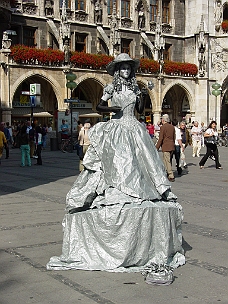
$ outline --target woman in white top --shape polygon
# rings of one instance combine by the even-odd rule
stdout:
[[[208,158],[212,155],[213,155],[215,159],[216,169],[222,169],[221,165],[219,161],[219,156],[218,152],[217,145],[216,143],[206,143],[206,149],[207,147],[206,153],[199,163],[200,167],[200,169],[203,169],[206,162]],[[209,125],[207,129],[204,134],[204,136],[205,138],[213,136],[216,137],[218,136],[218,131],[217,133],[216,128],[217,124],[216,121],[212,121]]]
[[[83,128],[81,128],[80,132],[78,137],[79,143],[83,148],[83,158],[90,144],[90,141],[88,136],[88,132],[91,127],[91,124],[89,123],[85,123]],[[83,169],[83,164],[82,159],[79,164],[79,171],[81,172]]]

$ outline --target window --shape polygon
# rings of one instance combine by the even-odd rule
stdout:
[[[66,9],[67,8],[71,9],[71,2],[73,1],[69,0],[65,0],[66,5]],[[62,7],[63,1],[64,0],[60,0],[60,7]]]
[[[224,6],[223,17],[223,21],[226,20],[228,20],[228,6],[226,3]]]
[[[108,0],[107,3],[107,11],[108,15],[112,15],[113,11],[113,2],[115,1],[111,0]]]
[[[169,23],[169,8],[170,2],[168,1],[163,1],[162,4],[162,23]]]
[[[165,44],[165,48],[163,54],[163,59],[166,60],[170,60],[170,49],[171,45],[167,44]]]
[[[130,18],[130,0],[121,0],[121,17],[125,17]]]
[[[85,1],[83,0],[76,0],[75,3],[75,9],[78,10],[83,10],[84,12],[85,8]]]
[[[130,46],[131,40],[127,39],[121,39],[121,51],[122,53],[126,53],[130,55]]]
[[[35,35],[36,29],[32,28],[24,28],[23,31],[23,43],[24,45],[34,47],[36,45],[35,40]]]
[[[75,51],[80,52],[86,52],[86,39],[87,35],[85,34],[76,34],[75,39]]]
[[[158,0],[150,0],[150,21],[155,22],[157,21],[158,9]]]

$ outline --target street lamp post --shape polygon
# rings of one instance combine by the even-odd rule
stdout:
[[[77,86],[76,82],[74,80],[76,79],[76,75],[71,72],[70,72],[66,74],[67,84],[66,82],[66,87],[70,89],[71,93],[70,98],[70,104],[71,120],[71,140],[70,138],[71,142],[71,152],[73,152],[73,127],[72,110],[72,101],[73,103],[72,97],[72,93],[73,91]]]
[[[220,84],[216,82],[216,83],[213,84],[212,87],[213,88],[212,93],[216,98],[215,105],[215,120],[217,123],[217,98],[220,94],[221,96],[221,86]]]

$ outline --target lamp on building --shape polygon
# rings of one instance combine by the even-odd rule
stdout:
[[[73,91],[77,86],[76,82],[74,80],[76,79],[76,75],[71,72],[70,72],[66,74],[67,84],[66,82],[66,86],[69,90],[70,88],[71,93],[70,98],[70,106],[71,122],[71,140],[70,138],[71,142],[71,152],[73,152],[73,127],[72,110],[72,104],[73,100],[72,99],[72,93]]]
[[[213,84],[212,87],[213,88],[212,93],[216,98],[215,107],[215,121],[217,121],[217,98],[220,94],[221,96],[221,86],[220,84],[216,82],[216,83]]]

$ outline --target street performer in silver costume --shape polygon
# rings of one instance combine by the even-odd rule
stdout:
[[[167,178],[163,163],[147,131],[134,115],[134,110],[143,113],[145,97],[148,92],[145,87],[140,91],[134,74],[139,66],[139,60],[132,59],[126,54],[119,54],[112,62],[107,65],[107,72],[113,76],[113,82],[105,87],[103,95],[96,109],[100,112],[110,112],[115,113],[109,121],[97,123],[89,130],[90,145],[83,160],[84,169],[78,177],[66,197],[66,214],[63,221],[64,232],[62,253],[61,257],[52,257],[47,265],[47,269],[73,269],[119,271],[143,271],[152,265],[155,270],[161,265],[175,268],[185,263],[182,245],[181,223],[183,219],[182,207],[177,201],[177,197],[172,193],[170,183]],[[112,106],[107,106],[110,99]]]

